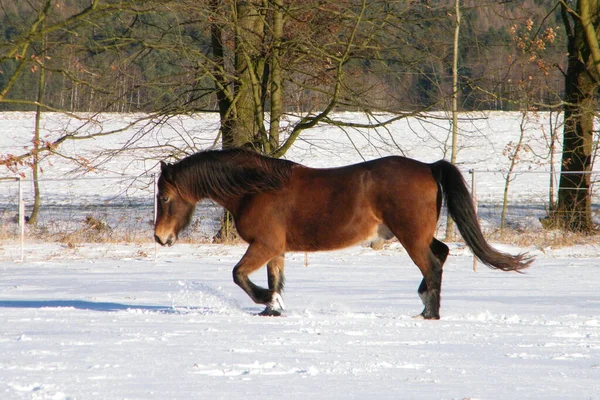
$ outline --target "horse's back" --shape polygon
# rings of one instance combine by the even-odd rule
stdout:
[[[343,195],[352,199],[363,196],[369,196],[371,201],[376,202],[378,198],[385,201],[386,198],[391,197],[406,200],[427,194],[437,194],[437,184],[434,178],[429,164],[401,156],[390,156],[382,158],[337,168],[321,169],[304,168],[300,174],[301,185],[309,192],[314,189],[329,191],[335,193],[340,197]]]
[[[289,209],[287,225],[287,240],[290,250],[323,250],[344,247],[364,240],[377,234],[379,227],[387,224],[386,220],[403,220],[415,217],[417,202],[425,202],[426,206],[435,214],[435,200],[437,192],[437,186],[428,165],[418,161],[398,156],[393,156],[338,168],[316,169],[299,166],[295,168],[289,189],[282,196],[285,206]]]
[[[377,178],[398,180],[411,179],[415,177],[427,178],[431,177],[431,169],[429,164],[413,159],[401,156],[389,156],[346,166],[331,168],[312,168],[296,165],[302,179],[349,179],[364,178],[366,174],[370,174],[369,178],[378,179]]]

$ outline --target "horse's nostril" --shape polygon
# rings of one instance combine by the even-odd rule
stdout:
[[[154,238],[157,243],[163,246],[165,245],[162,241],[158,235],[154,235]]]

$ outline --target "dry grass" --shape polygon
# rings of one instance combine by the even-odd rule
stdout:
[[[564,231],[556,229],[524,230],[516,230],[506,229],[503,231],[486,232],[486,238],[490,241],[514,245],[521,247],[536,247],[540,248],[551,247],[567,247],[577,245],[583,245],[596,244],[600,242],[600,235],[598,231],[591,234],[576,233]]]
[[[112,227],[101,218],[93,215],[87,215],[80,221],[70,225],[70,229],[62,229],[58,226],[51,226],[39,225],[26,227],[26,240],[28,238],[43,242],[57,242],[72,246],[88,243],[122,243],[141,244],[153,242],[152,221],[142,221],[134,226],[120,226]],[[596,230],[594,234],[580,234],[562,231],[557,229],[538,229],[534,230],[514,229],[506,229],[502,231],[498,230],[486,231],[485,235],[488,241],[509,244],[521,247],[535,247],[540,248],[553,247],[557,248],[578,245],[600,244],[600,232]],[[244,242],[236,235],[221,237],[216,233],[210,233],[202,232],[199,223],[194,223],[179,237],[179,242],[188,244],[209,243],[240,244]],[[0,225],[0,240],[12,240],[19,238],[19,230],[15,223]]]

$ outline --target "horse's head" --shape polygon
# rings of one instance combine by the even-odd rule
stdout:
[[[178,234],[190,223],[195,207],[195,202],[187,198],[182,194],[181,189],[176,183],[172,164],[161,163],[161,174],[158,181],[157,206],[157,212],[154,230],[154,237],[157,243],[163,246],[167,245],[172,246],[178,238]]]

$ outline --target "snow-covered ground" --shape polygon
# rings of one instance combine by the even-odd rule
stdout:
[[[422,310],[416,291],[420,279],[418,270],[397,244],[378,252],[365,247],[309,255],[307,268],[302,253],[287,256],[287,312],[283,318],[266,318],[251,315],[260,311],[231,281],[231,268],[245,250],[240,246],[208,245],[182,245],[160,250],[154,261],[152,245],[126,246],[88,245],[73,249],[44,244],[24,263],[0,262],[0,398],[5,399],[363,399],[600,399],[600,274],[598,249],[583,248],[571,255],[537,253],[537,263],[524,275],[492,271],[481,267],[473,273],[471,256],[455,245],[445,267],[441,321],[421,321],[410,318]],[[253,278],[264,283],[264,271]],[[110,250],[111,257],[101,256]]]
[[[458,243],[450,243],[451,253],[445,267],[440,321],[421,321],[410,318],[423,309],[416,292],[420,279],[420,273],[397,242],[378,252],[362,245],[339,251],[309,254],[307,267],[304,254],[287,254],[285,299],[288,309],[283,318],[263,318],[252,315],[260,311],[231,280],[231,269],[244,252],[244,247],[197,243],[157,249],[153,244],[26,242],[25,261],[18,261],[19,241],[10,238],[0,245],[0,399],[344,399],[600,399],[600,246],[593,244],[556,248],[540,245],[523,248],[494,244],[509,252],[528,251],[538,258],[526,274],[503,273],[480,266],[474,273],[470,252]],[[446,123],[411,120],[382,131],[338,131],[321,127],[303,138],[287,158],[315,166],[335,166],[396,152],[431,162],[444,156]],[[463,168],[483,171],[506,168],[508,161],[501,151],[518,136],[518,114],[497,114],[463,123],[460,162]],[[98,198],[106,205],[124,191],[104,195],[102,180],[52,181],[73,168],[66,159],[47,160],[43,177],[56,183],[45,187],[45,199],[72,221],[80,221]],[[16,153],[30,140],[31,122],[26,114],[0,113],[0,154]],[[545,196],[548,181],[537,174],[523,173],[514,185],[514,201],[525,209]],[[94,177],[142,175],[156,166],[152,160],[134,161],[128,155],[109,161]],[[202,148],[209,144],[210,125],[200,117],[169,125],[174,131],[155,133],[155,141],[182,139],[181,131],[206,138],[198,142]],[[143,219],[151,219],[151,187],[138,186],[125,191],[128,200],[116,203]],[[547,163],[542,162],[544,124],[531,127],[530,150],[522,159],[519,170],[547,170]],[[503,183],[482,172],[477,186],[479,195],[500,201]],[[111,136],[71,150],[85,155],[102,148],[113,148],[127,139]],[[9,182],[0,181],[0,198],[11,215],[12,189]],[[47,121],[48,134],[73,123]],[[493,230],[497,215],[482,221]],[[264,285],[264,269],[252,278]],[[533,213],[527,226],[533,226],[537,214]],[[12,224],[3,219],[3,231]],[[106,125],[119,123],[107,117]]]

